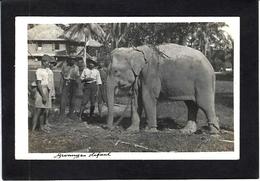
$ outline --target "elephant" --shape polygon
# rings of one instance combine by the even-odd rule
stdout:
[[[138,47],[118,48],[114,49],[111,53],[111,61],[108,68],[107,85],[108,110],[107,125],[108,128],[113,128],[113,110],[115,89],[130,90],[134,93],[132,104],[132,122],[128,130],[137,132],[140,128],[140,115],[143,107],[147,121],[147,126],[145,130],[153,132],[157,131],[156,109],[157,103],[159,98],[166,98],[173,101],[184,101],[188,109],[188,120],[186,126],[179,131],[185,134],[191,134],[197,131],[197,115],[199,107],[205,114],[208,121],[209,133],[214,134],[218,134],[220,130],[219,124],[219,120],[215,112],[215,74],[212,66],[206,57],[199,51],[192,48],[171,43],[154,46],[148,45],[143,45]]]

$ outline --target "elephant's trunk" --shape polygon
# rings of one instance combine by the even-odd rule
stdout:
[[[107,101],[108,109],[107,124],[108,128],[112,128],[113,126],[113,120],[114,112],[113,114],[114,102],[114,92],[115,86],[114,82],[113,77],[112,78],[110,74],[107,78],[107,87],[106,85],[107,93]]]

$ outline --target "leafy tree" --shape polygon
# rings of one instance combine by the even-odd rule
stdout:
[[[202,23],[114,23],[92,24],[75,24],[67,26],[63,25],[59,26],[65,30],[65,35],[71,39],[78,41],[83,39],[85,43],[90,39],[96,39],[104,44],[103,53],[103,55],[108,53],[115,48],[124,47],[139,46],[145,44],[151,44],[156,45],[164,43],[174,43],[194,48],[206,55],[213,65],[215,65],[214,61],[218,62],[227,60],[233,62],[233,41],[230,35],[227,35],[221,28],[228,25],[220,22],[212,23]],[[224,52],[221,54],[218,52]]]
[[[219,60],[225,61],[226,57],[232,57],[233,51],[233,41],[230,35],[226,35],[224,31],[221,28],[224,26],[228,26],[224,23],[218,23],[138,23],[140,24],[132,23],[130,24],[127,33],[125,37],[125,42],[120,43],[120,46],[138,46],[144,44],[153,44],[155,45],[163,43],[169,43],[169,42],[191,47],[199,50],[214,64],[215,60],[219,62]],[[225,55],[231,54],[232,55],[218,57],[219,54],[214,52],[219,50],[223,51]],[[218,58],[218,60],[215,59]]]

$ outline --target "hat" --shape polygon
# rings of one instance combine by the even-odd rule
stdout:
[[[49,62],[53,60],[54,58],[54,62],[55,61],[54,57],[52,57],[46,54],[45,53],[42,57],[42,61],[49,61]]]
[[[58,65],[57,64],[57,62],[54,58],[50,60],[49,63],[53,65],[54,66]]]
[[[82,57],[74,55],[70,55],[72,56],[69,56],[69,59],[77,60],[82,59]]]
[[[93,57],[95,56],[91,57],[87,57],[86,60],[87,61],[90,63],[93,63],[97,65],[98,63],[97,61],[97,57]]]

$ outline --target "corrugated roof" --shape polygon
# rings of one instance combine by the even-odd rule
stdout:
[[[59,37],[62,36],[64,32],[62,29],[54,24],[40,24],[29,30],[28,31],[28,40],[63,40],[63,39]]]
[[[102,45],[102,44],[95,40],[91,39],[87,41],[86,46],[95,47],[101,47]]]

